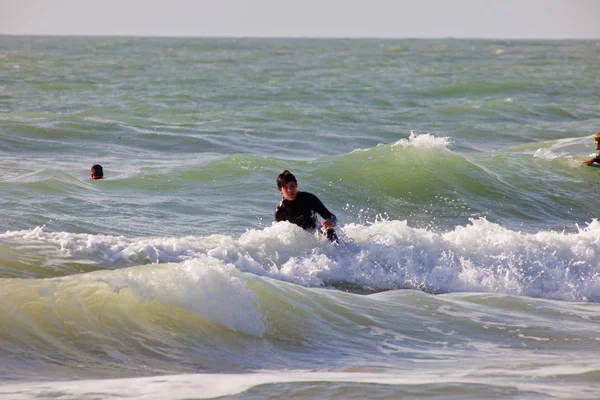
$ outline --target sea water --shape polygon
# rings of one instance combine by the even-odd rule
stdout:
[[[0,399],[192,399],[217,398],[374,399],[421,398],[450,399],[596,399],[600,388],[600,171],[582,164],[596,153],[592,136],[600,130],[600,45],[599,41],[381,40],[75,37],[1,37],[0,42],[0,335]],[[281,198],[274,180],[285,168],[296,174],[300,190],[315,193],[338,219],[339,246],[288,223],[273,224],[274,208]],[[104,167],[105,179],[90,181],[90,167],[98,162]]]

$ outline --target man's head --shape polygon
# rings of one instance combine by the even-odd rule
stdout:
[[[284,170],[277,178],[276,182],[278,189],[286,200],[294,200],[296,196],[297,192],[297,181],[294,175],[288,170]]]
[[[103,169],[101,165],[97,164],[96,164],[91,167],[90,177],[94,180],[97,179],[102,179],[103,177]]]
[[[598,150],[600,150],[600,132],[598,132],[594,137],[596,148]]]

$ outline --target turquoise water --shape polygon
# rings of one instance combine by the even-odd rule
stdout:
[[[599,371],[600,225],[598,218],[600,170],[581,164],[595,153],[592,136],[600,130],[598,41],[357,40],[31,37],[2,36],[0,40],[0,202],[4,217],[0,222],[0,398],[178,398],[264,398],[278,392],[281,398],[317,398],[595,398]],[[274,209],[280,198],[274,179],[287,168],[299,179],[299,189],[315,193],[338,218],[339,247],[290,224],[272,224]],[[89,169],[95,162],[104,165],[104,180],[89,180]]]

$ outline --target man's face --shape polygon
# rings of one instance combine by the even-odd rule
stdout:
[[[596,150],[600,150],[600,138],[596,138],[595,140]]]
[[[285,200],[294,200],[297,194],[297,183],[292,181],[285,184],[287,185],[282,186],[279,190],[282,194]]]

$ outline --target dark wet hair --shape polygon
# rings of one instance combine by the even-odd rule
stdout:
[[[290,171],[286,170],[284,170],[277,178],[276,182],[277,184],[278,189],[280,189],[285,186],[290,182],[295,182],[297,185],[297,181],[295,177]]]
[[[99,178],[103,178],[103,169],[101,165],[100,164],[96,164],[91,167],[91,172],[94,176],[98,176]]]

